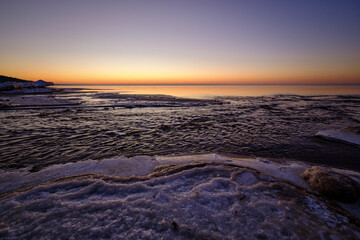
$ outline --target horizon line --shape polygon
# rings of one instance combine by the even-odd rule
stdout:
[[[355,86],[360,85],[360,83],[251,83],[253,84],[247,83],[233,83],[229,84],[225,83],[221,84],[208,83],[195,83],[173,84],[169,83],[165,84],[161,84],[157,83],[151,84],[120,84],[122,83],[115,84],[109,83],[105,84],[97,83],[54,83],[54,85],[94,85],[92,86],[101,85],[107,85],[112,86],[110,85],[131,86]]]

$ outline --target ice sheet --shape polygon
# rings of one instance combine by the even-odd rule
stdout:
[[[222,163],[195,163],[164,167],[145,177],[135,178],[123,178],[100,175],[74,176],[74,177],[36,186],[26,190],[2,196],[0,200],[0,238],[33,239],[50,239],[55,237],[61,239],[188,239],[284,239],[335,238],[358,239],[360,235],[358,228],[350,222],[347,216],[336,212],[334,208],[323,203],[315,196],[292,185],[262,173],[224,162]],[[143,161],[154,160],[148,159],[139,159],[139,163]]]
[[[88,173],[103,174],[111,176],[127,177],[132,176],[144,176],[153,172],[156,167],[167,165],[175,165],[196,162],[221,162],[254,169],[280,179],[288,181],[303,188],[309,189],[308,185],[300,176],[310,165],[300,162],[291,161],[284,163],[277,163],[261,158],[243,158],[233,157],[216,154],[199,154],[197,155],[165,156],[157,156],[153,157],[147,156],[138,156],[131,158],[120,157],[105,159],[100,161],[96,160],[89,160],[72,163],[52,165],[37,172],[30,172],[31,167],[23,169],[8,171],[4,170],[0,170],[0,193],[3,193],[25,187],[46,182],[58,178]],[[354,171],[337,169],[333,168],[333,170],[348,175],[357,181],[360,181],[360,173]]]

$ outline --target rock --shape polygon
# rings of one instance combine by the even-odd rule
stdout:
[[[177,231],[179,228],[178,224],[174,221],[172,223],[172,227],[174,231]]]
[[[170,126],[166,125],[161,125],[159,128],[163,131],[170,131],[171,130]]]
[[[348,203],[352,203],[356,201],[360,196],[360,187],[359,183],[349,177],[333,171],[324,167],[316,166],[306,169],[302,175],[303,179],[309,184],[311,188],[317,192],[325,197],[336,200]]]

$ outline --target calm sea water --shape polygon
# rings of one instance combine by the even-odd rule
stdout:
[[[240,156],[272,158],[278,161],[293,160],[360,170],[360,147],[316,137],[318,131],[360,126],[360,86],[141,86],[77,85],[57,85],[58,88],[82,88],[93,89],[75,93],[58,94],[55,98],[67,98],[80,99],[83,103],[70,109],[54,108],[29,109],[0,111],[0,167],[5,169],[32,166],[38,169],[49,165],[93,159],[102,159],[120,156],[157,155],[175,155],[201,153],[216,153]],[[182,97],[200,98],[201,100],[190,100],[147,94],[164,94]]]
[[[57,88],[82,88],[112,92],[122,92],[138,94],[164,94],[181,97],[204,98],[211,98],[217,96],[261,96],[282,94],[305,95],[305,96],[312,95],[347,95],[360,94],[360,85],[323,85],[321,86],[317,85],[313,86],[305,85],[219,85],[151,85],[56,85]]]

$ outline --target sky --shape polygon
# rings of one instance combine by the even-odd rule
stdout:
[[[360,1],[354,0],[165,0],[0,0],[0,74],[30,80],[42,79],[56,83],[113,84],[272,84],[355,83],[360,85]]]

